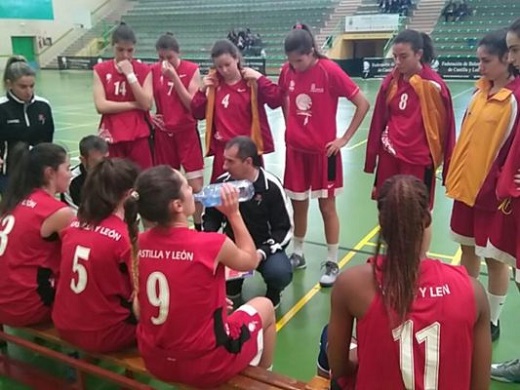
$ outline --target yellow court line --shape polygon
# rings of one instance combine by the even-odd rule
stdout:
[[[438,253],[432,252],[428,252],[428,256],[435,258],[437,258],[449,260],[453,260],[454,256],[446,255]],[[371,242],[369,242],[365,245],[368,246],[374,247],[378,244]],[[460,261],[460,254],[459,256],[459,263]]]
[[[453,265],[459,265],[461,260],[461,256],[462,252],[460,246],[457,251],[453,257],[451,263]]]
[[[321,289],[321,287],[318,282],[285,314],[285,315],[277,321],[276,326],[276,332],[280,331]],[[340,269],[346,265],[354,256],[357,252],[365,246],[379,231],[379,226],[376,226],[365,236],[360,240],[352,250],[348,252],[338,264]]]

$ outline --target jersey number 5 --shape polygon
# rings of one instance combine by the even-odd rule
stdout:
[[[413,340],[414,336],[419,344],[425,343],[424,381],[424,389],[438,389],[440,341],[440,333],[441,327],[440,323],[436,322],[424,328],[418,332],[414,333],[413,328],[413,322],[409,320],[392,330],[394,340],[400,342],[400,364],[403,381],[406,389],[415,390],[414,365],[414,355]]]
[[[0,223],[2,230],[0,230],[0,255],[1,257],[4,253],[7,247],[8,241],[8,236],[14,227],[15,222],[15,218],[11,215],[7,215]]]
[[[147,280],[146,287],[146,291],[148,299],[151,305],[159,309],[157,316],[151,318],[152,323],[155,325],[161,325],[166,321],[169,311],[170,294],[167,279],[163,273],[155,271],[150,274]]]
[[[87,270],[84,265],[80,263],[80,260],[84,261],[88,261],[90,253],[90,248],[83,247],[78,245],[75,250],[73,261],[72,269],[74,273],[77,273],[77,282],[73,277],[71,280],[70,287],[74,293],[79,294],[85,290],[87,284],[88,278]]]

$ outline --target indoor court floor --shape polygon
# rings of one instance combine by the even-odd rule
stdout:
[[[275,371],[306,381],[313,377],[316,371],[316,359],[321,329],[328,320],[330,303],[330,289],[321,289],[318,283],[321,263],[325,261],[326,251],[322,222],[316,201],[311,201],[309,224],[304,250],[308,265],[306,269],[295,272],[292,284],[287,287],[282,296],[281,306],[277,311],[277,325],[278,335],[274,367]],[[374,177],[363,172],[366,141],[372,109],[364,123],[348,146],[343,149],[344,191],[336,200],[341,225],[340,246],[340,266],[344,268],[363,263],[373,253],[378,231],[375,203],[369,198]],[[78,141],[83,136],[96,133],[99,117],[94,108],[92,97],[92,74],[87,71],[41,71],[38,76],[36,89],[38,94],[50,100],[53,110],[56,128],[55,141],[65,146],[70,152],[73,166],[78,163]],[[434,231],[430,255],[455,265],[460,262],[460,251],[449,235],[449,223],[452,201],[445,197],[444,188],[437,179],[435,208],[433,213]],[[512,280],[509,295],[501,320],[501,337],[493,346],[493,362],[520,357],[520,333],[516,333],[518,322],[520,318],[520,297]],[[284,126],[282,113],[279,109],[268,113],[275,140],[276,152],[265,157],[266,169],[282,178],[284,165]],[[473,89],[474,81],[453,81],[449,83],[452,95],[458,129]],[[246,300],[256,295],[263,295],[265,287],[261,279],[254,277],[245,282],[243,293]],[[342,99],[337,120],[340,131],[344,130],[353,113],[353,106]],[[361,80],[356,80],[373,105],[380,84],[380,80]],[[65,370],[40,358],[13,348],[13,353],[30,360],[35,359],[42,367],[63,374]],[[0,378],[0,389],[21,389],[26,388],[4,378]],[[511,385],[492,382],[491,390],[520,388],[520,385]],[[92,389],[108,389],[113,387],[97,382],[92,382]],[[210,176],[211,160],[206,160],[206,180]],[[486,268],[482,266],[481,280],[486,284]],[[157,388],[171,388],[157,382]]]

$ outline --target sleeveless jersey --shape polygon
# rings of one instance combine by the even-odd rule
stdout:
[[[416,389],[470,389],[473,342],[473,329],[476,319],[476,305],[472,283],[464,268],[451,266],[436,260],[421,260],[417,294],[407,319],[400,325],[391,325],[387,309],[379,292],[376,295],[364,317],[357,322],[358,357],[359,363],[357,375],[356,388],[365,389],[380,389],[382,385],[387,390]],[[381,285],[381,271],[375,272]],[[380,265],[385,258],[379,258]]]
[[[1,219],[0,224],[0,323],[15,326],[24,326],[41,321],[48,314],[54,298],[54,279],[59,268],[60,260],[60,244],[58,235],[53,235],[45,239],[41,237],[41,226],[49,216],[67,206],[40,188],[36,190],[16,206],[12,212]]]
[[[186,228],[163,228],[157,227],[142,234],[139,238],[139,291],[140,319],[137,330],[139,348],[143,356],[152,356],[157,359],[192,359],[213,352],[218,346],[217,329],[223,330],[227,319],[224,267],[220,264],[214,272],[215,260],[225,240],[225,235],[217,233],[202,233]],[[147,360],[146,364],[153,373],[154,361]]]
[[[127,111],[118,113],[102,115],[99,127],[99,136],[103,138],[110,143],[126,142],[150,136],[150,128],[148,123],[149,113],[139,109],[134,109]],[[98,75],[104,87],[105,95],[107,100],[115,102],[133,102],[135,99],[131,87],[124,74],[119,72],[115,65],[114,60],[108,60],[94,66],[94,70]],[[133,59],[132,64],[136,76],[141,87],[150,71],[149,66]]]
[[[154,98],[157,110],[157,114],[162,115],[165,127],[167,131],[172,132],[187,130],[193,130],[196,125],[196,121],[189,110],[184,106],[175,89],[173,81],[162,74],[162,62],[152,65],[153,84]],[[188,89],[191,81],[198,68],[196,64],[182,59],[179,66],[176,70],[181,81],[185,88]]]
[[[329,59],[319,59],[315,65],[303,72],[295,72],[288,63],[283,65],[279,80],[279,84],[286,99],[286,128],[285,139],[288,146],[294,149],[306,152],[320,153],[325,152],[326,144],[338,138],[337,132],[336,117],[339,97],[344,97],[350,100],[359,92],[359,88],[339,66]]]
[[[117,216],[111,215],[96,226],[81,226],[78,220],[74,220],[62,233],[62,243],[60,272],[52,318],[57,329],[71,331],[98,331],[113,327],[132,318],[130,300],[132,292],[131,280],[129,272],[130,266],[130,243],[126,224]]]

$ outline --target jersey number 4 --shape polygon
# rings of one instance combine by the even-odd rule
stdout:
[[[8,236],[14,227],[15,222],[15,218],[11,215],[7,215],[0,223],[2,230],[0,230],[0,257],[4,254],[7,247],[8,241]]]
[[[415,390],[414,365],[414,336],[419,344],[425,343],[424,382],[424,389],[438,389],[440,342],[440,333],[441,327],[440,323],[436,322],[415,333],[413,329],[413,322],[409,320],[392,330],[393,336],[395,341],[399,341],[400,347],[400,364],[403,381],[406,389]]]

